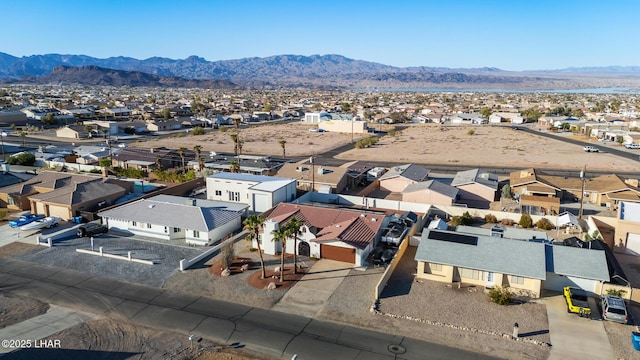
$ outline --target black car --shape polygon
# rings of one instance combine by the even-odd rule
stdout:
[[[94,236],[100,234],[106,233],[109,231],[108,230],[107,226],[97,223],[89,223],[81,225],[78,229],[77,232],[78,237],[87,237]]]

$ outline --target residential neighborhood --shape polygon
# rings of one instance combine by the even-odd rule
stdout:
[[[0,257],[40,266],[59,266],[67,270],[232,303],[309,318],[347,323],[384,332],[388,320],[400,334],[428,341],[438,332],[493,343],[501,354],[514,353],[507,358],[553,358],[576,351],[564,343],[583,338],[599,346],[593,358],[622,358],[634,350],[630,340],[620,344],[640,322],[640,194],[637,150],[629,144],[640,144],[635,97],[621,94],[619,105],[609,94],[555,96],[539,93],[440,93],[293,91],[234,91],[142,88],[120,95],[108,88],[59,89],[54,87],[14,85],[2,89],[0,123],[3,130],[0,200],[2,215]],[[586,292],[592,321],[565,312],[567,287]],[[602,302],[605,296],[619,296],[629,317],[625,325],[606,320]],[[28,214],[60,218],[56,226],[10,227],[9,220],[29,222]],[[477,155],[471,146],[493,147],[496,156]],[[104,226],[92,236],[81,236],[87,223]],[[510,150],[536,161],[502,160]],[[447,155],[468,147],[466,158],[449,159]],[[463,350],[486,353],[480,345],[463,345]],[[451,304],[464,304],[464,320]],[[492,313],[493,324],[476,315]],[[584,144],[601,151],[585,154]],[[568,159],[557,167],[549,159]],[[513,333],[513,322],[520,324],[519,333]],[[442,142],[426,141],[423,133]]]

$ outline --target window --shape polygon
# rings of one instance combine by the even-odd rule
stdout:
[[[218,196],[222,196],[222,191],[220,190],[215,190],[215,195]]]
[[[136,221],[132,221],[132,225],[133,227],[137,226],[137,222]]]
[[[199,238],[199,231],[194,230],[193,233],[193,237],[195,238]]]
[[[432,271],[434,271],[441,272],[442,270],[442,264],[438,264],[432,263],[430,266]]]
[[[513,276],[512,274],[511,278],[511,282],[512,284],[516,284],[523,285],[524,283],[524,278],[519,276]]]
[[[479,280],[481,276],[481,272],[477,270],[468,269],[464,268],[460,268],[460,276],[463,278],[471,279],[475,280]]]
[[[14,200],[12,196],[8,196],[8,200],[7,201],[8,205],[15,205],[15,204]]]
[[[228,195],[229,201],[233,201],[238,202],[240,201],[240,193],[238,192],[234,192],[228,191]]]
[[[150,223],[147,223],[146,226],[147,229],[151,229],[151,227],[152,227]]]
[[[181,232],[180,231],[180,229],[175,227],[173,229],[174,234],[175,233]]]
[[[164,229],[164,233],[168,233],[168,227],[165,226]]]

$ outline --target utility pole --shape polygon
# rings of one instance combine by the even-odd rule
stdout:
[[[312,147],[312,156],[310,157],[310,161],[312,168],[312,182],[311,191],[314,192],[315,186],[315,172],[314,151]]]
[[[586,173],[586,164],[583,169],[580,173],[580,177],[582,181],[581,194],[580,198],[579,213],[579,219],[582,219],[583,213],[583,201],[584,197],[585,185],[586,177],[585,179]]]

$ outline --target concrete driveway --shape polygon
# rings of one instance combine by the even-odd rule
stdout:
[[[613,359],[614,355],[602,322],[579,317],[578,315],[568,313],[566,304],[562,295],[556,295],[540,301],[546,305],[552,347],[550,353],[549,360],[586,359]]]
[[[312,267],[282,298],[272,309],[272,310],[309,317],[314,317],[321,310],[325,303],[348,274],[354,268],[352,264],[336,261],[324,259],[320,259]]]

